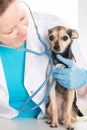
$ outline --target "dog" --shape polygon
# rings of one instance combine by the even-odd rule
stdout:
[[[58,127],[59,123],[63,125],[69,130],[74,130],[74,129],[71,124],[72,122],[76,122],[77,120],[77,115],[82,116],[84,116],[83,115],[78,108],[76,104],[76,99],[77,101],[76,95],[76,91],[74,90],[69,90],[60,85],[60,84],[56,81],[53,86],[50,92],[49,97],[50,101],[47,108],[47,112],[48,118],[47,123],[50,124],[51,127]],[[54,67],[60,65],[66,67],[68,67],[67,66],[60,62],[56,57],[57,54],[59,54],[66,58],[68,58],[75,61],[75,59],[71,49],[71,46],[73,42],[73,39],[77,39],[79,36],[78,32],[74,29],[71,29],[64,26],[56,26],[51,29],[48,30],[48,36],[50,41],[52,53],[52,56]],[[52,75],[47,83],[50,84],[53,78]],[[50,65],[48,65],[47,73],[48,73],[50,69]]]

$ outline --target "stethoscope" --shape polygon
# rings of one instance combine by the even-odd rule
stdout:
[[[55,81],[54,77],[53,79],[50,85],[49,85],[47,90],[44,96],[40,102],[34,107],[27,110],[23,110],[23,108],[27,105],[25,104],[29,103],[30,100],[35,96],[36,96],[36,95],[47,83],[50,77],[52,76],[53,72],[53,61],[49,52],[48,48],[46,44],[43,40],[40,34],[39,33],[38,28],[35,21],[34,17],[31,10],[29,6],[26,2],[22,1],[20,2],[23,2],[27,6],[30,12],[33,22],[35,28],[36,34],[38,38],[38,39],[40,42],[44,47],[44,51],[42,52],[37,52],[33,50],[29,49],[17,48],[17,50],[19,50],[34,54],[40,56],[47,55],[49,59],[50,66],[50,70],[48,74],[49,75],[47,75],[45,80],[33,94],[22,104],[18,110],[20,113],[23,113],[32,111],[39,107],[46,99],[48,96],[53,85]],[[0,46],[6,47],[7,46],[1,45]]]

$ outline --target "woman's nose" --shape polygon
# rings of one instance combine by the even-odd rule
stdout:
[[[27,30],[27,26],[25,25],[18,25],[17,29],[18,27],[17,35],[19,35],[24,34]]]

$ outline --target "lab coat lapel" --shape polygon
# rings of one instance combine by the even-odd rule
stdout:
[[[33,54],[27,53],[26,54],[25,69],[25,78],[24,83],[27,90],[30,96],[31,94],[32,96],[33,91],[34,93],[36,89],[37,90],[38,87],[42,84],[46,77],[46,70],[48,62],[48,57],[46,55],[42,56],[38,56]],[[30,22],[28,34],[28,38],[26,42],[27,42],[26,47],[33,50],[40,52],[43,51],[44,47],[42,45],[39,41],[36,34],[34,26],[32,22],[32,19]],[[44,95],[46,91],[46,87],[44,87],[33,99],[36,103],[40,102],[41,99]]]
[[[3,66],[1,61],[1,57],[0,59],[0,102],[3,100],[6,102],[8,102],[8,93],[7,86],[4,74],[3,70]],[[4,99],[5,99],[6,100],[4,100]]]

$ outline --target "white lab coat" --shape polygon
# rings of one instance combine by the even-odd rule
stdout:
[[[28,53],[26,53],[25,68],[24,82],[25,88],[29,94],[31,96],[34,91],[40,86],[45,79],[46,77],[46,73],[47,65],[49,60],[47,56],[46,55],[42,56],[39,56]],[[6,82],[4,72],[2,62],[0,57],[0,117],[6,118],[10,119],[18,115],[18,111],[13,108],[9,106],[9,96]],[[34,13],[35,20],[38,27],[38,29],[44,41],[48,44],[48,39],[47,35],[48,29],[49,29],[54,26],[59,25],[64,25],[64,22],[63,24],[62,20],[55,16],[47,15],[42,14]],[[44,49],[42,45],[39,41],[36,35],[36,34],[33,22],[30,14],[28,9],[26,5],[22,4],[22,5],[25,9],[28,14],[29,19],[29,23],[28,34],[26,42],[26,48],[32,49],[39,52],[43,51],[43,49]],[[46,91],[46,86],[44,86],[44,87],[33,99],[33,100],[36,104],[40,102],[44,95]],[[40,107],[42,110],[43,116],[45,113],[45,101]],[[38,117],[40,118],[41,117],[41,113]],[[76,43],[74,45],[76,46]]]

